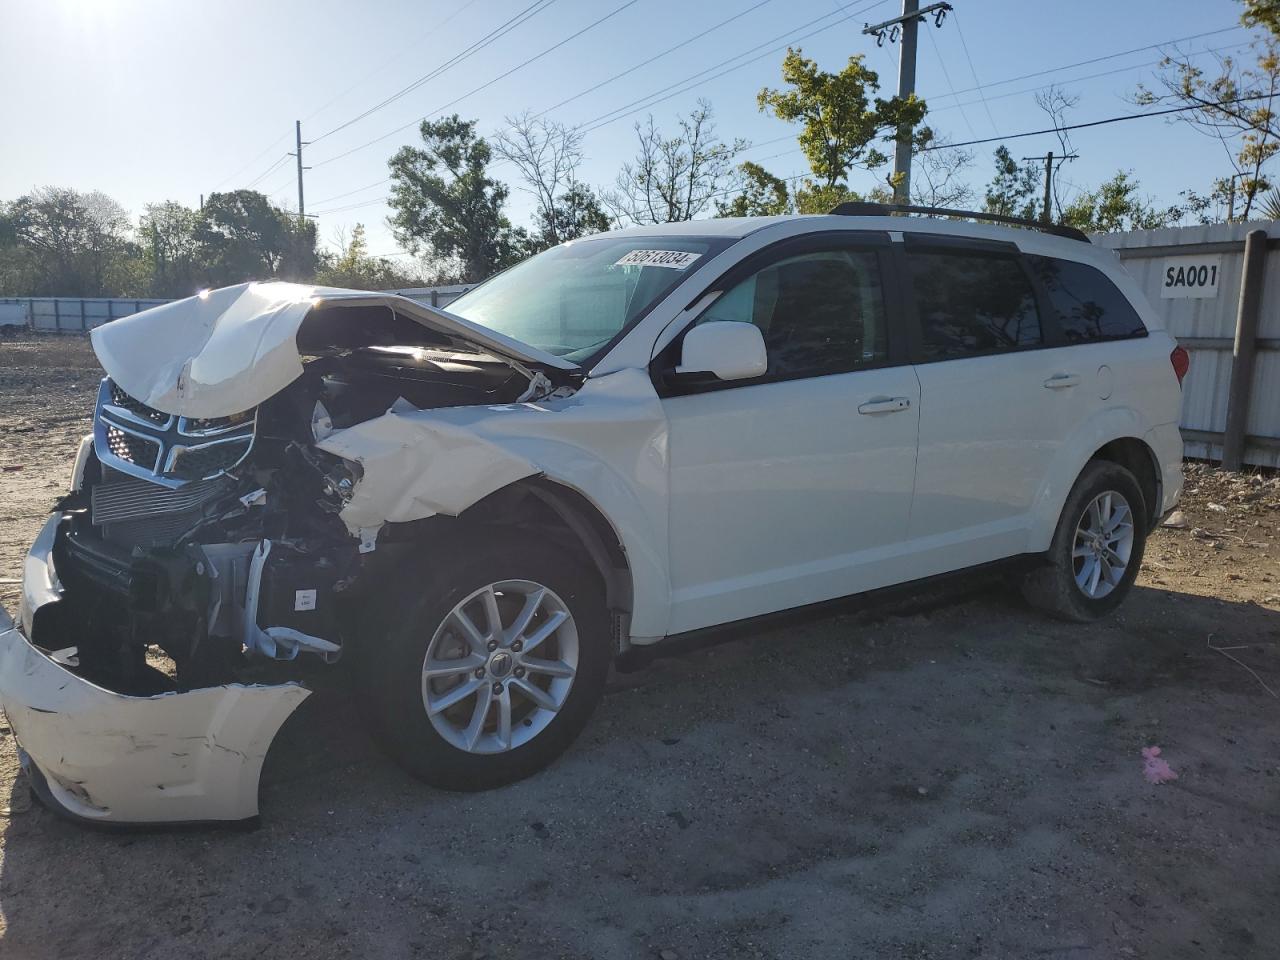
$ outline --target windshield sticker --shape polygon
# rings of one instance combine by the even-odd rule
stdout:
[[[642,249],[629,252],[614,264],[618,266],[654,266],[682,270],[688,267],[701,257],[701,254],[684,251],[664,250],[646,250]]]

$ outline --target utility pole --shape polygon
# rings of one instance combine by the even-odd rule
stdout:
[[[1055,155],[1050,150],[1044,157],[1022,157],[1023,162],[1036,161],[1044,161],[1046,166],[1043,205],[1040,221],[1047,224],[1051,222],[1053,170]],[[1056,158],[1060,164],[1064,161],[1079,158],[1075,153]]]
[[[873,25],[865,25],[862,33],[876,36],[878,46],[883,44],[886,34],[891,43],[901,39],[898,81],[898,96],[903,99],[914,94],[917,56],[918,25],[929,15],[933,15],[936,27],[940,27],[947,12],[953,9],[949,2],[936,2],[920,10],[918,0],[903,0],[901,16]],[[903,127],[899,131],[896,143],[894,169],[894,203],[905,204],[910,203],[911,147],[911,128]]]
[[[290,154],[296,156],[297,172],[298,200],[298,213],[300,221],[305,219],[303,171],[311,168],[303,166],[302,147],[310,143],[302,140],[301,129],[301,121],[297,120],[295,124],[296,142],[296,152]]]
[[[903,20],[898,77],[898,96],[904,98],[914,94],[917,52],[918,26],[918,0],[903,0]],[[899,129],[895,150],[894,173],[899,176],[894,185],[895,202],[910,204],[911,144],[911,129]]]

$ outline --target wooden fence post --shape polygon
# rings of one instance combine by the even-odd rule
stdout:
[[[1239,471],[1242,465],[1256,355],[1256,339],[1267,261],[1267,234],[1264,229],[1249,231],[1246,240],[1229,387],[1222,465],[1226,470]]]

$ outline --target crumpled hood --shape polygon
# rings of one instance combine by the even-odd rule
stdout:
[[[458,342],[469,344],[501,358],[567,370],[577,369],[572,363],[450,313],[398,295],[272,281],[242,284],[215,290],[153,308],[93,329],[91,337],[96,355],[107,374],[129,395],[156,409],[175,415],[206,418],[227,416],[250,409],[274,395],[302,374],[303,367],[297,346],[298,330],[313,311],[346,307],[384,306]]]

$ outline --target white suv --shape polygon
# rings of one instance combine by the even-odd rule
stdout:
[[[243,684],[282,659],[299,671],[345,662],[358,671],[384,739],[405,768],[432,785],[470,790],[506,784],[545,766],[571,743],[596,705],[615,657],[666,638],[1000,561],[1015,564],[1031,602],[1057,616],[1085,621],[1113,611],[1133,584],[1147,533],[1176,502],[1181,489],[1180,386],[1187,359],[1114,256],[1069,231],[982,226],[853,206],[828,216],[706,221],[620,231],[562,244],[490,280],[442,310],[392,295],[264,283],[210,291],[95,329],[92,342],[105,371],[92,437],[81,446],[73,483],[30,551],[18,627],[0,626],[0,695],[38,793],[61,812],[102,822],[237,819],[256,815],[259,767],[277,728],[308,692],[299,682]]]

